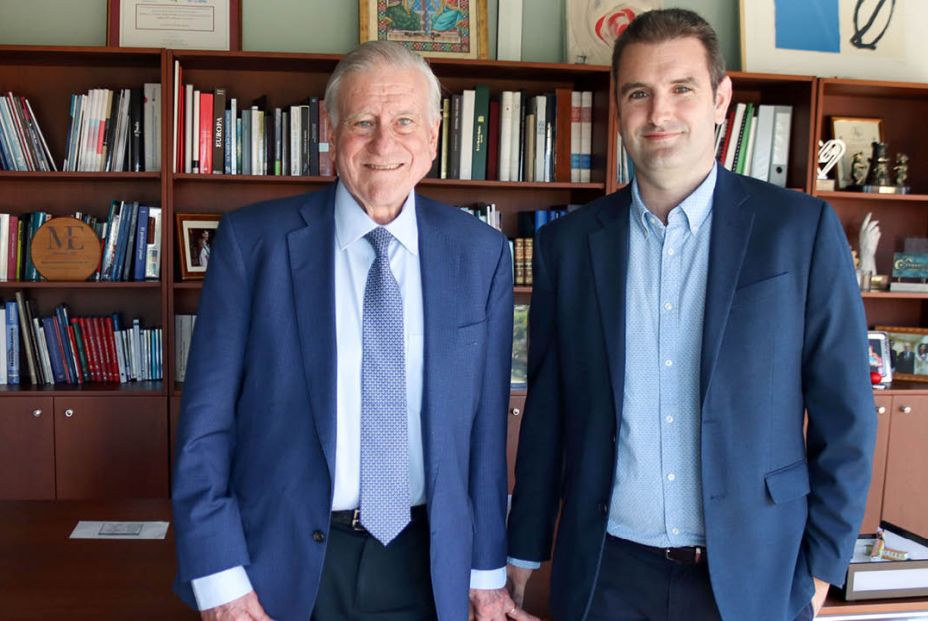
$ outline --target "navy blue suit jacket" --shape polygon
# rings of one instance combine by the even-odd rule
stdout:
[[[173,493],[179,567],[176,590],[189,605],[195,604],[188,581],[242,564],[267,613],[278,621],[306,620],[313,609],[326,546],[314,532],[328,533],[333,490],[336,431],[336,358],[334,276],[334,184],[319,192],[256,205],[226,215],[219,227],[203,289],[188,364],[177,443]],[[461,210],[416,196],[425,329],[422,419],[433,592],[441,620],[467,619],[470,569],[496,569],[505,565],[506,464],[505,452],[512,330],[512,287],[510,251],[505,237]]]
[[[862,515],[870,474],[876,420],[868,369],[866,327],[846,236],[833,210],[821,200],[720,170],[715,190],[701,358],[701,470],[709,568],[713,590],[724,620],[790,621],[813,596],[813,576],[841,585]],[[562,509],[552,570],[551,607],[556,620],[582,619],[588,607],[599,568],[616,463],[616,433],[622,419],[626,315],[634,326],[635,306],[625,307],[630,191],[627,187],[541,229],[536,239],[534,285],[530,318],[529,384],[516,468],[516,481],[509,524],[510,556],[531,560],[549,559],[557,510]],[[807,443],[803,434],[804,409],[809,415]]]

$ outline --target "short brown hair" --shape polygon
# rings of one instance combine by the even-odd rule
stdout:
[[[623,53],[627,46],[635,43],[652,44],[661,43],[680,38],[693,37],[701,42],[705,50],[712,89],[714,93],[725,74],[725,63],[721,53],[717,34],[709,23],[695,12],[685,9],[673,8],[645,12],[635,19],[616,41],[613,52],[612,63],[612,76],[617,91],[619,87],[618,67]]]

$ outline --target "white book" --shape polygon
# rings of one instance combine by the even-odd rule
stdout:
[[[157,280],[160,278],[161,264],[161,251],[162,241],[161,237],[162,221],[162,217],[161,208],[155,207],[149,207],[149,223],[152,242],[147,244],[146,251],[146,261],[145,276],[146,280]]]
[[[44,380],[44,384],[54,384],[54,378],[49,355],[48,346],[44,330],[38,317],[33,317],[33,330],[36,335],[39,351],[38,353],[43,370]]]
[[[172,160],[172,169],[173,173],[177,174],[177,163],[179,150],[178,135],[178,118],[179,104],[183,96],[181,92],[180,76],[181,72],[179,60],[175,60],[174,71],[173,100],[173,112],[172,143],[174,150]]]
[[[127,379],[126,370],[126,360],[123,340],[122,339],[121,331],[114,331],[113,338],[116,352],[117,364],[119,376],[119,383],[126,383]]]
[[[450,154],[450,145],[449,141],[451,120],[450,115],[450,98],[446,97],[442,99],[442,115],[441,138],[441,151],[438,155],[440,158],[440,178],[447,179],[448,173]]]
[[[229,136],[230,154],[230,168],[231,174],[238,174],[238,160],[237,156],[238,146],[238,133],[236,127],[236,122],[238,115],[238,105],[237,98],[230,98],[230,126],[226,130]]]
[[[570,162],[571,171],[570,176],[571,182],[575,183],[580,182],[581,176],[581,134],[582,132],[580,119],[582,103],[582,93],[579,91],[571,91],[570,133]]]
[[[133,323],[130,340],[132,349],[134,376],[136,380],[142,380],[141,371],[140,335],[140,320],[136,318],[133,319]]]
[[[75,171],[85,172],[89,170],[89,147],[90,135],[94,125],[94,118],[96,111],[96,106],[98,99],[98,89],[92,89],[84,96],[84,111],[83,115]]]
[[[715,144],[714,151],[716,160],[720,157],[720,150],[723,143],[724,136],[726,135],[727,127],[727,119],[723,119],[721,123],[716,126],[715,135]]]
[[[774,131],[769,181],[782,187],[786,187],[788,165],[792,110],[792,106],[776,106],[774,118]]]
[[[732,125],[730,129],[731,137],[729,140],[728,150],[723,165],[727,170],[732,171],[735,163],[734,158],[738,142],[741,138],[741,132],[744,119],[744,115],[746,110],[746,104],[739,102],[736,106],[736,111]]]
[[[581,91],[580,128],[581,132],[580,149],[581,158],[580,165],[580,182],[587,183],[591,182],[592,156],[592,91]]]
[[[100,122],[96,139],[95,158],[94,170],[98,172],[104,171],[108,150],[113,146],[106,143],[105,138],[108,123],[113,122],[113,91],[110,89],[104,89],[105,94],[102,103]]]
[[[145,105],[143,111],[143,119],[145,135],[144,143],[145,157],[145,171],[160,171],[161,151],[161,84],[155,83],[144,83],[143,88]]]
[[[251,119],[251,175],[263,175],[262,157],[261,156],[263,141],[263,114],[255,105],[250,109]]]
[[[534,181],[539,182],[544,181],[546,176],[546,121],[546,110],[547,98],[543,95],[533,97],[535,117],[535,148],[534,171]]]
[[[184,136],[185,151],[184,172],[188,174],[192,172],[193,148],[193,111],[194,89],[192,84],[186,84],[185,87],[184,125],[185,129]]]
[[[761,104],[758,108],[758,113],[752,159],[751,163],[750,176],[763,181],[768,181],[770,168],[770,160],[772,151],[774,115],[775,106]]]
[[[147,171],[151,170],[152,160],[152,150],[151,145],[153,137],[153,125],[151,121],[151,116],[152,98],[150,95],[150,84],[146,82],[143,86],[142,127],[143,159],[142,158],[143,170]]]
[[[461,133],[460,170],[459,179],[464,180],[468,180],[472,179],[472,170],[474,129],[475,99],[476,91],[472,89],[467,89],[462,92],[461,119]]]
[[[192,132],[191,142],[192,148],[192,173],[200,173],[201,164],[199,161],[199,145],[200,133],[199,128],[201,91],[194,88],[193,95],[193,107],[191,124]]]
[[[522,181],[522,177],[520,163],[520,153],[522,146],[521,115],[522,105],[522,93],[519,91],[513,91],[511,119],[510,168],[510,181]]]
[[[501,100],[499,120],[500,124],[499,145],[499,154],[498,173],[499,181],[511,181],[510,176],[511,174],[510,165],[512,119],[513,95],[513,91],[503,91],[501,95]]]
[[[9,225],[10,215],[6,213],[0,213],[0,282],[8,281]],[[0,323],[0,329],[5,330],[7,325]],[[0,305],[3,304],[2,299],[0,299]]]
[[[302,158],[302,153],[300,147],[300,141],[302,126],[301,106],[295,105],[290,107],[290,112],[289,116],[290,122],[290,176],[297,176],[301,174]]]
[[[6,385],[8,382],[7,368],[8,364],[8,357],[7,353],[8,345],[7,340],[6,317],[6,307],[0,299],[0,385]]]

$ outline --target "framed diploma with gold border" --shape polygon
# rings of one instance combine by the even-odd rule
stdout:
[[[108,0],[107,42],[109,46],[181,49],[217,50],[241,50],[241,0]]]

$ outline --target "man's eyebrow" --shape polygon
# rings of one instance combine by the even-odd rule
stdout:
[[[624,95],[633,90],[640,88],[645,88],[648,86],[644,83],[640,82],[629,82],[621,85],[620,90],[620,94]]]

